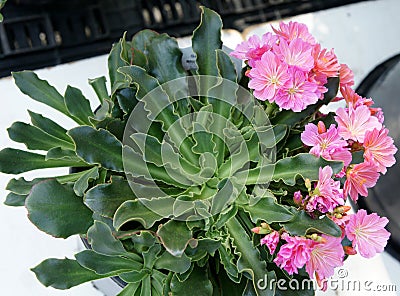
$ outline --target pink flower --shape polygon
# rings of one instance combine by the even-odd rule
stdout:
[[[321,45],[320,44],[316,44],[313,49],[313,57],[314,55],[315,64],[313,70],[314,72],[321,73],[325,74],[328,77],[336,77],[339,75],[340,65],[338,62],[337,56],[334,53],[333,49],[332,48],[329,52],[327,49],[321,49]]]
[[[366,258],[370,258],[383,251],[385,247],[390,236],[390,233],[384,228],[389,221],[386,217],[380,217],[375,213],[367,215],[367,212],[361,208],[357,213],[350,216],[350,219],[346,227],[346,234],[349,240],[351,240],[353,247],[356,247],[361,256]]]
[[[299,23],[290,21],[289,23],[280,22],[279,25],[279,29],[272,28],[275,33],[289,41],[299,38],[308,43],[312,45],[314,45],[316,42],[314,38],[309,32],[307,26],[304,24]]]
[[[388,136],[389,130],[384,127],[381,131],[375,129],[371,131],[366,132],[364,141],[363,145],[365,149],[364,156],[365,159],[370,162],[374,162],[378,168],[378,172],[385,174],[387,170],[386,168],[390,167],[396,163],[394,155],[397,151],[397,148],[394,146],[392,138]]]
[[[363,105],[363,98],[356,93],[352,88],[347,86],[344,86],[340,88],[340,91],[347,104],[347,105],[351,105],[354,107],[356,107],[360,105]]]
[[[268,248],[270,252],[270,254],[272,254],[274,253],[279,242],[280,236],[278,231],[274,231],[272,232],[261,239],[260,243],[262,244],[260,245],[266,245]]]
[[[340,78],[340,88],[345,87],[350,87],[354,85],[354,74],[352,70],[345,64],[340,64],[339,76]]]
[[[262,55],[261,60],[255,62],[255,67],[249,71],[249,76],[251,79],[249,83],[250,88],[254,89],[253,93],[255,97],[263,101],[267,100],[273,102],[275,98],[275,94],[278,88],[282,86],[290,77],[288,73],[288,69],[287,65],[279,61],[275,55],[271,52],[267,52]]]
[[[370,131],[376,128],[380,130],[382,127],[382,125],[376,117],[372,116],[368,107],[363,105],[354,108],[350,105],[348,109],[340,108],[336,111],[337,116],[335,116],[335,119],[338,124],[338,133],[346,140],[350,139],[361,143],[364,142],[364,139],[366,131]]]
[[[251,36],[247,41],[243,41],[242,43],[238,44],[236,48],[230,55],[239,59],[246,60],[250,66],[254,66],[255,61],[258,61],[265,52],[269,51],[272,47],[277,41],[278,37],[268,32],[262,35],[261,39],[256,35]]]
[[[375,186],[380,176],[378,172],[375,164],[371,162],[363,162],[355,165],[351,168],[349,168],[346,174],[346,180],[344,186],[344,191],[345,197],[350,196],[352,200],[357,201],[359,194],[364,197],[368,196],[368,191],[367,189]]]
[[[313,194],[310,198],[307,205],[307,210],[311,212],[314,210],[318,210],[322,213],[333,212],[334,208],[340,205],[344,205],[344,202],[342,190],[340,188],[340,181],[335,181],[331,178],[333,174],[333,170],[329,165],[319,169],[319,180],[313,192]]]
[[[306,270],[312,280],[314,277],[314,273],[321,280],[326,279],[334,275],[334,270],[335,268],[343,265],[344,252],[341,243],[341,238],[334,237],[325,235],[322,235],[324,242],[316,244],[312,251],[309,259],[306,264]]]
[[[305,126],[305,131],[301,135],[301,139],[304,144],[313,148],[310,151],[310,153],[316,156],[324,158],[328,160],[334,160],[343,161],[346,166],[351,163],[352,157],[350,151],[345,147],[349,144],[341,138],[335,126],[331,125],[327,131],[324,124],[321,120],[316,127],[316,124],[310,123]]]
[[[280,268],[286,270],[290,274],[297,273],[299,268],[302,268],[305,264],[310,258],[312,250],[316,243],[315,241],[302,237],[297,236],[293,237],[289,236],[286,232],[281,236],[288,243],[282,245],[274,261]]]
[[[285,40],[281,39],[279,44],[274,46],[273,50],[279,58],[287,64],[287,65],[296,67],[304,71],[308,72],[313,68],[314,64],[314,59],[312,55],[312,46],[298,38],[293,40],[288,43]]]
[[[319,99],[316,93],[318,86],[314,83],[308,81],[307,76],[304,72],[298,69],[294,68],[289,68],[289,73],[291,78],[280,88],[276,94],[275,101],[279,107],[287,110],[291,110],[295,112],[299,112],[305,109],[309,105],[316,103]]]
[[[323,99],[323,94],[327,92],[328,90],[329,89],[324,86],[328,82],[327,77],[325,74],[318,72],[310,72],[309,75],[309,81],[316,84],[318,87],[316,91],[317,96],[319,99]]]

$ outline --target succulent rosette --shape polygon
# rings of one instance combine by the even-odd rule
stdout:
[[[72,173],[50,178],[12,179],[6,187],[10,191],[5,203],[11,206],[26,206],[30,220],[41,230],[56,237],[65,238],[80,234],[91,247],[77,254],[74,259],[47,259],[32,270],[44,285],[63,290],[96,279],[118,276],[125,284],[121,295],[188,295],[314,295],[314,289],[292,290],[277,289],[276,279],[315,279],[323,288],[336,267],[342,266],[345,255],[358,253],[368,258],[382,251],[390,235],[384,228],[389,220],[361,210],[355,214],[349,214],[346,199],[366,196],[368,191],[395,161],[393,155],[397,151],[383,123],[383,111],[373,106],[373,101],[359,96],[352,91],[353,77],[351,70],[339,62],[333,51],[322,48],[304,25],[295,22],[285,23],[260,37],[252,36],[229,54],[222,50],[221,33],[222,21],[215,12],[202,7],[202,18],[192,37],[192,49],[196,56],[195,67],[186,70],[182,65],[182,53],[175,39],[149,30],[138,32],[129,42],[124,36],[112,49],[108,59],[110,88],[108,92],[105,77],[89,80],[101,104],[95,112],[80,90],[68,85],[64,95],[31,71],[13,73],[16,84],[24,94],[59,111],[74,120],[79,126],[67,130],[48,118],[30,111],[31,124],[16,122],[8,130],[11,140],[25,144],[29,151],[7,148],[0,152],[0,172],[18,174],[38,169],[60,167],[72,168]],[[321,114],[320,108],[334,100],[347,103],[335,113]],[[246,63],[240,72],[235,65],[238,58]]]

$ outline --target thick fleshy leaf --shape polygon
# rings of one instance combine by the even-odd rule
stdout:
[[[109,276],[103,276],[99,275],[92,271],[81,266],[76,260],[66,259],[57,259],[51,258],[42,262],[32,270],[40,282],[47,287],[52,287],[58,289],[64,290],[81,284],[87,282],[106,277]]]
[[[219,15],[215,12],[205,7],[201,7],[202,11],[201,18],[201,22],[199,26],[194,30],[192,40],[192,48],[196,55],[196,62],[198,66],[197,74],[205,75],[209,75],[218,76],[218,70],[216,62],[216,50],[222,48],[221,33],[222,25],[222,21]]]
[[[84,167],[89,166],[82,161],[78,162],[67,160],[62,159],[46,160],[44,155],[29,152],[11,148],[6,148],[0,151],[0,172],[8,174],[17,174],[33,170],[46,168],[67,167]]]
[[[68,86],[65,92],[64,98],[66,107],[68,111],[71,115],[79,124],[84,125],[90,125],[89,117],[93,117],[94,115],[90,105],[90,101],[86,99],[80,90],[72,86]]]
[[[299,236],[303,236],[309,232],[317,232],[326,234],[332,236],[336,237],[340,237],[342,233],[341,230],[332,220],[325,216],[321,219],[314,219],[309,216],[306,212],[302,211],[296,211],[294,217],[289,221],[285,223],[280,223],[290,234]]]
[[[155,263],[155,268],[160,269],[164,269],[175,272],[176,273],[183,273],[187,271],[190,267],[191,263],[191,260],[184,254],[183,253],[181,257],[176,257],[172,255],[168,252],[164,252],[157,260]]]
[[[92,188],[86,192],[84,199],[85,204],[89,207],[92,211],[104,216],[112,218],[120,205],[126,201],[135,199],[136,198],[134,194],[127,181],[122,178],[123,177],[113,176],[110,183],[104,184],[100,184]]]
[[[117,275],[120,273],[128,272],[133,270],[138,271],[142,269],[143,265],[142,263],[133,260],[120,257],[102,255],[97,253],[92,250],[86,250],[74,255],[80,265],[95,272],[100,275],[106,275],[110,276]]]
[[[250,205],[243,205],[241,206],[245,211],[249,213],[252,221],[256,223],[260,220],[266,221],[267,223],[280,222],[285,222],[290,220],[293,218],[293,214],[289,210],[283,206],[277,203],[275,199],[270,197],[262,197],[256,204]]]
[[[82,197],[89,186],[89,182],[92,180],[96,180],[99,176],[99,171],[98,167],[94,167],[91,169],[86,171],[75,183],[73,187],[75,194]]]
[[[127,252],[123,246],[120,240],[116,239],[113,235],[111,231],[110,227],[103,222],[99,221],[95,221],[92,227],[89,228],[87,236],[88,241],[94,251],[100,254],[108,256],[122,256],[128,257],[136,261],[141,262],[141,257],[133,253]]]
[[[92,87],[94,90],[100,102],[101,103],[102,103],[104,99],[108,99],[109,98],[108,91],[106,85],[106,78],[103,76],[92,79],[89,79],[89,83]]]
[[[288,157],[277,161],[275,165],[270,164],[252,169],[248,171],[240,172],[234,175],[239,179],[247,176],[246,183],[247,185],[254,184],[261,184],[268,183],[271,179],[277,182],[281,180],[286,184],[292,186],[296,184],[296,180],[299,176],[305,179],[307,178],[313,181],[319,180],[319,168],[324,167],[328,165],[332,167],[334,173],[338,173],[343,167],[343,162],[329,161],[319,157],[306,153],[302,153],[292,157]]]
[[[32,111],[28,110],[29,116],[30,114],[31,122],[32,124],[46,133],[56,138],[61,139],[67,142],[73,143],[71,138],[67,135],[67,130],[62,127],[52,120]]]
[[[237,74],[235,66],[231,58],[227,53],[220,49],[216,49],[216,61],[219,74],[219,75],[225,79],[232,80],[230,81],[236,82],[237,80]]]
[[[49,149],[46,155],[46,161],[51,160],[62,160],[60,159],[77,162],[82,162],[82,159],[81,159],[76,155],[75,150],[60,148],[62,147],[56,147]]]
[[[112,92],[112,93],[118,88],[116,84],[121,83],[124,81],[124,75],[116,71],[121,67],[129,65],[126,55],[129,50],[125,40],[125,36],[122,37],[118,43],[114,44],[108,57],[108,70]]]
[[[239,272],[246,272],[251,275],[252,280],[254,288],[259,296],[273,296],[274,292],[269,286],[264,289],[260,289],[256,283],[261,279],[266,279],[269,281],[275,277],[275,272],[269,272],[266,268],[266,263],[260,258],[260,254],[257,248],[254,247],[252,242],[246,233],[243,227],[235,217],[234,217],[226,223],[231,239],[233,239],[232,243],[235,248],[235,252],[239,257],[237,265]]]
[[[75,195],[71,185],[62,185],[54,179],[50,179],[36,184],[32,189],[30,194],[26,200],[25,204],[28,211],[28,217],[32,223],[45,232],[56,237],[66,238],[75,234],[84,234],[93,223],[92,217],[92,213],[83,203],[81,198]]]
[[[99,164],[105,168],[119,172],[123,172],[124,171],[122,159],[122,143],[113,135],[109,132],[103,129],[97,130],[88,126],[81,126],[69,130],[68,133],[76,144],[76,154],[90,164]]]
[[[6,196],[6,200],[4,202],[5,205],[10,206],[23,206],[25,205],[25,201],[27,197],[27,195],[23,195],[17,194],[13,192],[11,192]]]
[[[192,238],[192,232],[188,228],[184,221],[179,221],[171,220],[164,224],[158,229],[157,233],[162,243],[168,252],[172,255],[176,257],[181,257],[185,250],[189,242]]]
[[[201,259],[205,257],[208,253],[209,255],[214,256],[215,251],[221,246],[221,242],[220,240],[205,238],[200,238],[202,239],[197,239],[195,240],[196,246],[192,246],[192,243],[190,243],[188,248],[186,248],[185,253],[186,255],[190,257],[192,261],[196,261]]]
[[[149,72],[152,76],[156,77],[161,84],[182,77],[186,75],[182,65],[182,54],[177,43],[176,39],[170,37],[166,34],[162,34],[160,35],[154,36],[151,40],[150,44],[147,48],[147,54],[148,60]]]
[[[122,89],[116,93],[116,97],[119,105],[125,114],[130,115],[132,111],[138,102],[137,98],[136,97],[136,90],[133,88],[125,88],[123,89]]]
[[[52,86],[48,82],[44,80],[39,79],[37,75],[33,72],[29,71],[23,71],[21,72],[14,72],[12,73],[15,83],[22,92],[37,101],[45,104],[67,115],[69,115],[68,111],[64,102],[63,96]]]
[[[140,288],[140,282],[138,283],[131,283],[126,286],[117,296],[132,296],[136,295],[136,291]]]
[[[68,142],[62,139],[57,138],[45,132],[34,126],[21,122],[14,122],[11,127],[7,129],[9,136],[13,141],[25,144],[28,149],[33,150],[42,150],[46,151],[54,147],[62,147],[68,149],[74,149],[74,145],[69,141]]]
[[[145,228],[151,228],[155,223],[164,217],[156,213],[144,205],[138,200],[130,200],[132,201],[127,201],[122,204],[117,210],[114,216],[114,226],[118,231],[121,227],[121,226],[130,221],[137,221],[141,223]]]
[[[213,296],[213,287],[211,282],[208,277],[208,273],[206,269],[195,266],[188,279],[182,282],[178,279],[176,275],[174,275],[171,281],[170,286],[172,295],[187,295],[190,290],[197,296]]]
[[[131,43],[132,47],[141,51],[142,52],[146,52],[152,39],[157,36],[160,35],[156,32],[148,29],[144,29],[135,34],[132,38],[132,42]]]
[[[86,173],[86,171],[81,171],[83,172],[69,174],[67,175],[58,176],[50,178],[36,178],[30,181],[28,181],[23,178],[15,179],[11,179],[7,185],[5,190],[8,190],[17,194],[22,195],[28,195],[34,185],[45,180],[52,179],[56,179],[60,184],[64,184],[70,182],[74,182],[79,179],[82,175]]]

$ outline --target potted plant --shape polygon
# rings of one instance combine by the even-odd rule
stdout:
[[[359,96],[350,88],[354,84],[351,69],[338,62],[334,52],[321,48],[303,24],[289,22],[260,37],[254,36],[241,44],[229,55],[221,50],[221,18],[211,10],[202,7],[201,23],[193,33],[192,48],[197,58],[189,69],[182,67],[182,53],[173,37],[147,30],[139,32],[129,42],[124,36],[111,50],[108,60],[111,93],[107,89],[105,76],[90,80],[101,106],[94,112],[80,90],[68,85],[64,95],[30,71],[12,73],[16,84],[24,94],[61,112],[75,121],[78,127],[67,130],[45,116],[30,111],[31,124],[16,122],[8,130],[11,139],[25,144],[29,151],[6,148],[0,151],[0,171],[7,174],[18,174],[37,169],[60,167],[72,168],[71,174],[31,180],[12,178],[6,187],[10,191],[4,204],[26,207],[30,221],[41,230],[55,237],[82,236],[90,248],[75,255],[75,259],[46,259],[32,270],[42,284],[59,289],[67,289],[87,281],[116,276],[125,284],[121,295],[262,295],[313,295],[316,288],[326,289],[330,278],[348,255],[358,254],[368,258],[382,251],[390,235],[384,228],[388,220],[363,210],[351,215],[345,203],[349,196],[354,200],[367,194],[367,188],[373,187],[382,173],[395,162],[393,142],[383,124],[383,111],[373,106],[373,101]],[[321,114],[320,107],[334,100],[347,103],[335,113]],[[237,72],[233,62],[238,58],[246,62],[242,72]]]

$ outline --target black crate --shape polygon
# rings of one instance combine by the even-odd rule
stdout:
[[[126,30],[128,38],[143,28],[147,28],[167,33],[176,37],[189,35],[198,24],[200,13],[200,6],[203,5],[215,10],[220,14],[224,22],[224,27],[242,30],[249,25],[295,15],[362,1],[364,0],[210,0],[78,0],[61,1],[49,0],[9,0],[3,10],[4,22],[0,24],[0,77],[9,76],[11,71],[17,71],[25,69],[35,69],[81,59],[107,53],[110,49],[112,44],[120,38]]]

